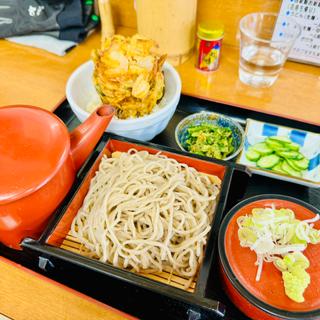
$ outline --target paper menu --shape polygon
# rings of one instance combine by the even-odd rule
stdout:
[[[288,21],[287,17],[291,17],[301,26],[302,32],[298,39],[296,40],[294,45],[289,54],[288,59],[294,60],[302,62],[320,65],[320,0],[283,0],[276,25],[273,38],[275,40],[285,37],[287,27],[290,22]]]

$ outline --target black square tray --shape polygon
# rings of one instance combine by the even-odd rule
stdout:
[[[84,293],[98,300],[142,319],[190,319],[197,320],[211,318],[209,319],[248,320],[245,316],[239,312],[223,293],[216,269],[212,267],[211,272],[207,274],[209,286],[203,291],[209,299],[209,308],[200,308],[184,299],[176,300],[169,298],[167,294],[158,294],[146,287],[138,290],[132,283],[121,281],[115,277],[107,277],[102,273],[70,263],[60,257],[57,261],[51,254],[47,254],[40,243],[27,238],[24,243],[26,249],[22,252],[16,252],[0,245],[0,253],[7,257],[39,272],[53,279]],[[165,131],[156,137],[152,142],[164,146],[168,146],[177,150],[179,149],[174,139],[174,130],[180,120],[191,113],[202,111],[214,111],[232,117],[244,126],[247,118],[254,119],[314,132],[320,133],[320,127],[300,122],[258,112],[184,96],[182,96],[175,114]],[[305,201],[320,208],[320,190],[306,187],[253,174],[246,185],[243,174],[238,173],[233,175],[233,182],[229,190],[229,195],[223,215],[227,212],[237,199],[267,193],[288,195]],[[71,131],[79,122],[66,101],[56,110],[56,114],[66,123]],[[220,302],[214,307],[220,306],[216,311],[210,310],[212,301]],[[226,313],[223,318],[223,304],[226,308]],[[136,304],[137,299],[143,302]],[[45,232],[42,239],[47,236]],[[216,259],[215,253],[212,259]],[[27,248],[32,244],[31,249]],[[82,175],[81,171],[78,178]]]
[[[214,262],[217,236],[221,221],[226,208],[234,205],[243,195],[249,176],[249,170],[232,162],[218,160],[194,155],[167,147],[149,143],[141,142],[108,134],[104,134],[97,146],[80,171],[71,191],[54,215],[52,220],[39,240],[24,239],[22,247],[27,250],[35,251],[50,258],[52,266],[56,266],[63,262],[73,264],[78,267],[90,270],[118,280],[118,285],[128,284],[134,287],[137,293],[134,304],[140,305],[143,312],[146,299],[150,299],[150,291],[156,296],[151,302],[160,309],[165,310],[167,319],[182,319],[187,315],[201,315],[201,319],[219,319],[225,315],[225,305],[209,293],[210,289],[217,289],[218,279],[218,274],[213,271],[216,266]],[[208,237],[204,258],[200,268],[194,292],[189,292],[144,277],[80,255],[76,253],[60,248],[61,243],[70,229],[70,225],[74,215],[68,217],[75,212],[68,208],[74,208],[75,204],[80,202],[76,194],[84,194],[85,181],[90,179],[92,175],[96,170],[102,154],[107,149],[109,153],[116,151],[128,150],[133,147],[140,148],[144,150],[166,153],[170,157],[176,157],[178,161],[186,163],[204,172],[215,172],[222,177],[222,184],[211,230]],[[141,312],[139,316],[146,317],[147,313]],[[66,231],[60,232],[63,227]],[[69,226],[64,227],[65,223]],[[165,301],[160,303],[161,299]]]

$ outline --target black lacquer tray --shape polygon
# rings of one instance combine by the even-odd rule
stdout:
[[[23,241],[24,252],[18,254],[5,248],[0,248],[1,254],[28,266],[54,279],[101,301],[141,319],[214,319],[243,320],[247,318],[241,314],[223,293],[218,274],[217,263],[216,236],[222,218],[231,207],[240,200],[255,195],[267,193],[289,195],[305,201],[320,208],[320,191],[302,186],[261,176],[254,175],[250,177],[244,168],[231,162],[218,161],[210,159],[210,161],[226,167],[226,178],[206,251],[206,257],[201,269],[194,292],[188,292],[162,284],[110,266],[102,266],[96,261],[91,261],[85,258],[46,243],[47,239],[61,219],[69,203],[92,165],[107,142],[111,139],[122,141],[128,141],[128,139],[105,134],[78,175],[73,188],[39,240],[27,239]],[[320,127],[252,111],[188,97],[182,96],[176,112],[165,131],[158,136],[150,143],[132,142],[140,145],[188,156],[179,150],[174,138],[174,130],[180,120],[191,113],[198,112],[204,110],[217,112],[232,117],[244,126],[245,120],[249,118],[320,133]],[[79,123],[66,102],[56,110],[56,114],[72,129]]]
[[[223,303],[208,293],[209,288],[214,288],[218,281],[218,274],[214,275],[217,235],[224,212],[229,207],[234,205],[243,195],[249,176],[249,171],[244,167],[231,162],[215,160],[210,158],[196,156],[167,147],[151,143],[141,142],[108,134],[104,135],[80,172],[69,194],[54,215],[54,217],[39,240],[25,239],[21,246],[26,250],[34,251],[49,258],[52,266],[56,267],[63,263],[68,263],[103,275],[114,280],[118,280],[119,285],[127,284],[133,286],[136,292],[135,304],[140,305],[141,309],[140,317],[147,317],[147,314],[143,312],[146,299],[150,299],[149,293],[153,293],[155,297],[151,304],[159,310],[165,310],[167,319],[182,319],[188,315],[200,315],[204,319],[222,318],[225,314],[225,307]],[[89,182],[96,171],[102,155],[106,153],[110,155],[114,151],[127,151],[132,148],[146,150],[152,153],[159,152],[193,167],[206,174],[218,176],[222,182],[211,230],[208,236],[203,260],[198,275],[192,282],[192,286],[184,289],[182,284],[187,280],[176,275],[171,276],[169,273],[153,274],[151,278],[120,269],[85,256],[81,250],[81,244],[69,233],[71,222],[82,203],[89,186]],[[158,303],[165,297],[167,302]]]

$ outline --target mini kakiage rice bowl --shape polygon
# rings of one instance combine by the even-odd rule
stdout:
[[[181,91],[181,81],[178,72],[168,62],[164,62],[163,68],[165,83],[164,94],[162,98],[155,107],[152,113],[144,117],[132,119],[121,119],[113,118],[108,127],[107,132],[134,139],[145,141],[149,141],[165,129],[173,115],[179,102]],[[93,61],[87,61],[74,71],[68,80],[66,88],[66,96],[71,108],[79,120],[82,122],[91,115],[87,110],[88,106],[95,104],[98,106],[102,104],[94,86],[92,78],[93,77],[94,65]]]

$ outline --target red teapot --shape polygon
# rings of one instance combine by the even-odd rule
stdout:
[[[28,106],[9,106],[0,108],[0,242],[14,249],[20,249],[20,241],[26,237],[35,237],[41,234],[50,216],[58,206],[71,188],[77,172],[97,143],[111,120],[115,110],[110,106],[103,106],[97,109],[88,119],[69,134],[68,130],[62,121],[52,113],[36,107]]]

